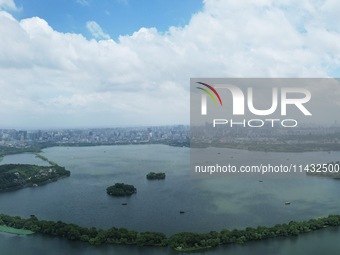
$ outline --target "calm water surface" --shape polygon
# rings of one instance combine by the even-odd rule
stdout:
[[[57,147],[45,149],[43,155],[71,171],[71,176],[54,183],[35,188],[28,188],[8,193],[0,193],[0,211],[7,214],[26,217],[33,214],[42,219],[71,222],[84,226],[93,226],[101,228],[120,227],[142,231],[160,231],[169,235],[181,231],[197,231],[201,232],[226,228],[243,228],[247,226],[269,225],[324,216],[333,213],[340,214],[340,203],[338,197],[340,193],[340,181],[324,178],[304,176],[273,179],[264,179],[260,183],[257,178],[229,178],[227,177],[193,179],[189,171],[189,149],[158,145],[127,145],[125,146],[69,147]],[[156,249],[129,247],[92,247],[85,244],[36,235],[24,237],[0,233],[0,248],[8,254],[20,254],[19,249],[25,250],[25,254],[56,254],[66,250],[68,254],[172,254],[169,249]],[[257,254],[319,254],[318,249],[333,255],[332,249],[339,246],[334,240],[339,237],[339,231],[335,229],[312,233],[296,238],[278,239],[248,244],[222,247],[203,254]],[[224,155],[232,155],[234,161],[257,162],[282,159],[292,162],[308,162],[312,159],[321,163],[340,159],[340,152],[322,153],[276,153],[254,152],[226,149],[218,149]],[[133,184],[137,189],[137,194],[127,198],[114,198],[106,195],[105,188],[117,182]],[[0,164],[14,163],[47,164],[32,154],[6,155]],[[165,171],[167,176],[165,181],[147,181],[145,175],[150,171]],[[290,201],[292,205],[286,206],[284,201]],[[182,210],[187,213],[179,214]],[[40,253],[39,250],[49,252]],[[124,201],[127,205],[121,206]]]

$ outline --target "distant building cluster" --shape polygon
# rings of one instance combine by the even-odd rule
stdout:
[[[138,127],[120,128],[71,129],[51,130],[28,130],[0,129],[0,146],[22,148],[27,148],[33,145],[41,144],[46,146],[63,145],[99,145],[132,144],[158,143],[167,144],[175,146],[190,146],[190,143],[219,144],[289,144],[310,144],[314,143],[323,144],[340,144],[340,127],[324,127],[308,126],[296,128],[263,128],[259,129],[253,128],[231,128],[219,127],[215,128],[207,124],[205,126],[191,127],[183,125],[169,126]]]
[[[210,124],[206,123],[207,125],[191,127],[191,143],[222,144],[252,144],[256,143],[261,144],[308,144],[310,143],[327,144],[333,143],[338,144],[340,143],[340,127],[331,127],[307,126],[292,128],[267,128],[265,127],[261,128],[239,127],[227,128],[222,126],[214,127]]]
[[[0,146],[26,147],[36,143],[47,144],[87,144],[91,145],[104,144],[128,144],[151,143],[163,143],[181,146],[181,145],[185,146],[189,144],[189,126],[179,125],[174,126],[137,127],[125,128],[109,128],[87,129],[73,129],[51,130],[38,130],[34,131],[30,130],[0,129]]]

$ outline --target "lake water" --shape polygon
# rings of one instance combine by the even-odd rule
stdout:
[[[169,235],[180,231],[192,231],[203,232],[213,230],[240,228],[262,225],[274,225],[278,223],[286,223],[292,220],[303,220],[340,213],[340,203],[338,197],[340,193],[340,181],[326,178],[304,176],[273,179],[269,178],[259,182],[257,178],[230,178],[226,175],[218,178],[205,178],[193,179],[189,169],[189,149],[159,145],[127,145],[122,146],[72,147],[56,147],[45,149],[43,155],[71,171],[71,176],[41,187],[24,189],[7,193],[0,193],[0,212],[25,217],[34,214],[41,219],[66,221],[89,227],[94,226],[100,228],[123,227],[140,231],[159,231]],[[92,247],[85,244],[37,235],[31,236],[16,236],[0,233],[0,248],[8,254],[21,254],[20,248],[27,254],[51,254],[72,254],[173,254],[170,249],[107,246],[99,247]],[[220,247],[203,254],[318,254],[327,251],[331,255],[334,247],[340,248],[335,239],[339,237],[339,229],[333,229],[311,233],[295,238],[278,239],[246,244]],[[233,155],[234,159],[250,162],[258,162],[264,159],[274,159],[279,158],[295,162],[328,162],[340,159],[340,152],[276,153],[246,151],[227,149],[218,149],[224,155]],[[137,188],[137,193],[129,198],[116,198],[106,195],[106,187],[117,182],[132,184]],[[32,154],[6,155],[0,164],[15,163],[47,164]],[[167,175],[165,181],[148,181],[144,176],[150,171],[165,171]],[[285,205],[285,201],[292,202],[289,206]],[[179,211],[186,211],[181,215]],[[123,202],[128,204],[122,207]]]

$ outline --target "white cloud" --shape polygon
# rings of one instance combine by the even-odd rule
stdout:
[[[90,0],[76,0],[76,4],[77,3],[83,6],[89,6],[90,4]]]
[[[0,10],[16,11],[18,11],[19,10],[16,5],[14,1],[15,0],[0,0]]]
[[[114,41],[93,21],[87,22],[87,27],[96,40],[87,40],[83,35],[57,32],[42,19],[36,17],[18,21],[6,12],[0,12],[0,90],[1,94],[0,111],[2,125],[39,127],[145,125],[188,123],[189,117],[189,77],[326,77],[340,66],[340,30],[329,17],[340,12],[340,5],[335,1],[293,1],[281,0],[277,1],[265,0],[249,2],[232,0],[226,1],[206,0],[202,11],[193,15],[189,23],[184,27],[172,27],[165,33],[160,33],[154,28],[142,28],[131,35],[120,36],[118,41]],[[330,99],[338,102],[339,88],[331,84],[328,88]]]
[[[94,37],[97,39],[110,39],[110,36],[103,31],[99,24],[94,21],[88,21],[86,24],[86,26],[89,31],[92,35]]]

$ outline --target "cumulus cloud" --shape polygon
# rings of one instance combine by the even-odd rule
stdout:
[[[99,24],[94,21],[88,21],[86,24],[86,26],[87,28],[94,38],[99,39],[110,39],[110,36],[103,31]]]
[[[330,18],[340,12],[340,5],[335,0],[321,1],[262,0],[258,1],[214,0],[205,0],[203,9],[193,15],[189,23],[183,27],[170,27],[166,33],[159,33],[156,28],[142,28],[130,35],[120,36],[117,41],[112,40],[95,21],[88,21],[86,26],[96,40],[88,40],[80,34],[56,32],[45,20],[37,17],[17,20],[5,11],[0,12],[0,87],[1,94],[0,109],[2,124],[14,127],[44,127],[146,125],[189,123],[189,77],[326,77],[340,66],[340,30]],[[338,102],[339,88],[338,84],[332,84],[327,87],[330,101]]]

